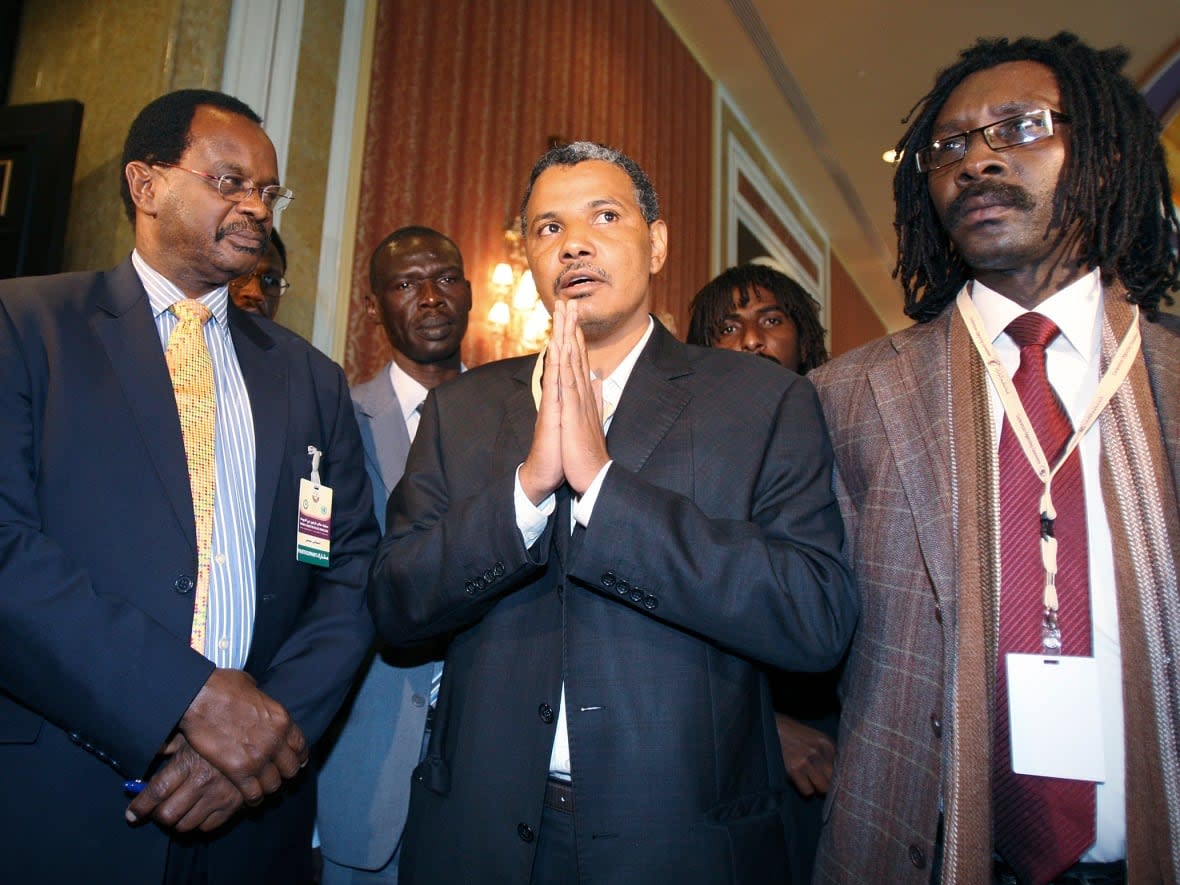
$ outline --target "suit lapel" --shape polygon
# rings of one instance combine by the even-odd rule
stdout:
[[[651,338],[635,365],[613,417],[608,435],[608,448],[611,458],[632,472],[640,471],[692,397],[683,386],[674,383],[674,379],[692,373],[683,347],[656,321]]]
[[[948,360],[950,308],[927,329],[912,330],[895,337],[896,358],[876,366],[869,373],[870,384],[910,510],[919,517],[915,520],[920,548],[932,581],[941,598],[950,598],[955,570],[953,542],[946,521],[920,518],[941,506],[932,496],[945,494],[949,505],[952,482],[949,457],[951,428],[947,426],[946,404],[948,395],[946,377]]]
[[[389,376],[388,363],[373,379],[355,389],[354,394],[358,408],[365,417],[369,425],[369,444],[366,448],[366,457],[371,451],[375,458],[375,466],[384,486],[383,493],[387,497],[401,477],[410,445],[410,440],[406,426],[403,410]]]
[[[1180,423],[1180,349],[1177,345],[1179,323],[1170,318],[1157,323],[1149,322],[1141,318],[1140,327],[1143,338],[1142,346],[1144,359],[1165,446],[1168,455],[1175,488],[1180,495]],[[1165,327],[1164,322],[1170,323],[1172,328]]]
[[[283,353],[270,336],[231,303],[229,307],[229,324],[233,343],[250,401],[255,438],[256,560],[262,560],[285,451],[289,412],[288,369]]]
[[[97,300],[99,310],[92,319],[92,328],[102,343],[124,396],[130,407],[153,468],[173,508],[179,523],[195,553],[196,549],[195,526],[187,463],[172,386],[160,341],[146,293],[129,258],[99,282],[104,287]]]

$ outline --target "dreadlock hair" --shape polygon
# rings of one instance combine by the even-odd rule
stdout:
[[[743,307],[749,304],[755,286],[772,294],[778,306],[795,326],[800,354],[799,374],[804,374],[826,362],[829,357],[824,340],[824,330],[819,320],[819,304],[795,280],[773,268],[760,264],[745,264],[728,269],[707,284],[695,295],[690,308],[691,312],[687,343],[706,347],[714,346],[715,337],[727,314],[731,313],[734,293],[738,293],[738,304]]]
[[[1129,55],[1123,47],[1095,50],[1067,31],[1044,40],[1026,37],[1010,42],[1005,38],[982,39],[961,53],[957,62],[939,73],[934,86],[901,122],[915,118],[896,146],[901,160],[893,177],[899,257],[893,273],[905,291],[905,313],[920,323],[938,316],[972,274],[941,224],[929,194],[926,176],[916,168],[915,153],[931,143],[934,122],[952,92],[971,74],[1011,61],[1034,61],[1054,71],[1070,125],[1062,131],[1069,140],[1069,155],[1055,195],[1053,225],[1059,238],[1079,233],[1079,266],[1100,267],[1104,285],[1116,278],[1128,289],[1128,300],[1139,305],[1150,320],[1156,318],[1160,301],[1174,303],[1169,291],[1180,288],[1177,249],[1180,233],[1160,139],[1160,123],[1144,99],[1121,71]]]
[[[191,123],[199,106],[215,107],[246,118],[255,123],[261,123],[261,119],[248,105],[236,98],[220,92],[200,89],[185,89],[166,94],[152,101],[141,110],[131,125],[125,143],[120,167],[121,193],[127,215],[134,226],[135,220],[135,209],[124,170],[128,163],[138,160],[147,163],[178,163],[191,141]]]

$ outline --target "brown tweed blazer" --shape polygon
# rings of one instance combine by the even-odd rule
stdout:
[[[847,664],[835,781],[828,798],[814,881],[820,883],[926,885],[930,880],[941,798],[952,772],[944,771],[944,722],[949,723],[948,689],[953,679],[947,656],[957,613],[956,546],[952,526],[950,431],[947,410],[949,366],[950,307],[934,320],[871,343],[808,374],[819,391],[835,449],[838,495],[846,527],[846,548],[862,597],[861,618]],[[1158,324],[1141,321],[1143,349],[1176,489],[1180,484],[1180,319],[1165,315]]]

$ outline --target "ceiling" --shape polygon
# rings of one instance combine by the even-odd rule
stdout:
[[[1126,71],[1136,83],[1142,83],[1180,47],[1180,0],[996,0],[990,3],[918,0],[892,4],[871,0],[826,0],[806,5],[790,0],[654,0],[709,75],[723,87],[830,237],[832,252],[840,258],[890,331],[906,326],[900,289],[891,276],[896,255],[891,184],[892,168],[880,158],[905,131],[901,119],[933,83],[935,73],[981,36],[1048,36],[1067,28],[1098,48],[1121,44],[1132,54]]]

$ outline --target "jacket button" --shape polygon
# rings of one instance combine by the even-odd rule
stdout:
[[[547,703],[541,703],[538,708],[538,713],[541,720],[546,724],[551,724],[554,719],[554,715],[552,707]]]
[[[411,700],[413,705],[420,708],[425,705],[425,697],[420,694],[413,694]]]
[[[942,724],[941,720],[937,714],[931,714],[930,720],[933,732],[936,737],[941,738],[942,734]]]
[[[653,595],[649,594],[643,598],[642,605],[649,610],[655,610],[658,606],[658,599]]]
[[[475,595],[478,589],[473,581],[467,580],[464,586],[465,592],[469,595]]]
[[[639,603],[644,599],[645,591],[641,588],[636,587],[631,589],[629,596],[632,602]]]
[[[915,868],[920,869],[924,869],[926,865],[926,859],[923,850],[915,844],[909,845],[909,855],[910,861]]]
[[[522,822],[518,824],[517,833],[521,840],[526,843],[531,843],[534,838],[534,833],[532,829],[528,824]]]
[[[626,596],[631,589],[631,585],[626,580],[618,579],[615,584],[615,591],[621,596]]]
[[[502,577],[505,573],[505,565],[501,562],[497,562],[493,568],[493,572],[496,577]]]
[[[492,569],[488,569],[483,573],[482,577],[485,584],[491,584],[496,576]]]
[[[195,584],[194,579],[187,575],[179,575],[174,581],[174,587],[175,591],[181,594],[187,594],[194,588]]]
[[[608,588],[613,587],[617,579],[614,571],[607,571],[602,575],[601,580],[603,587]]]

